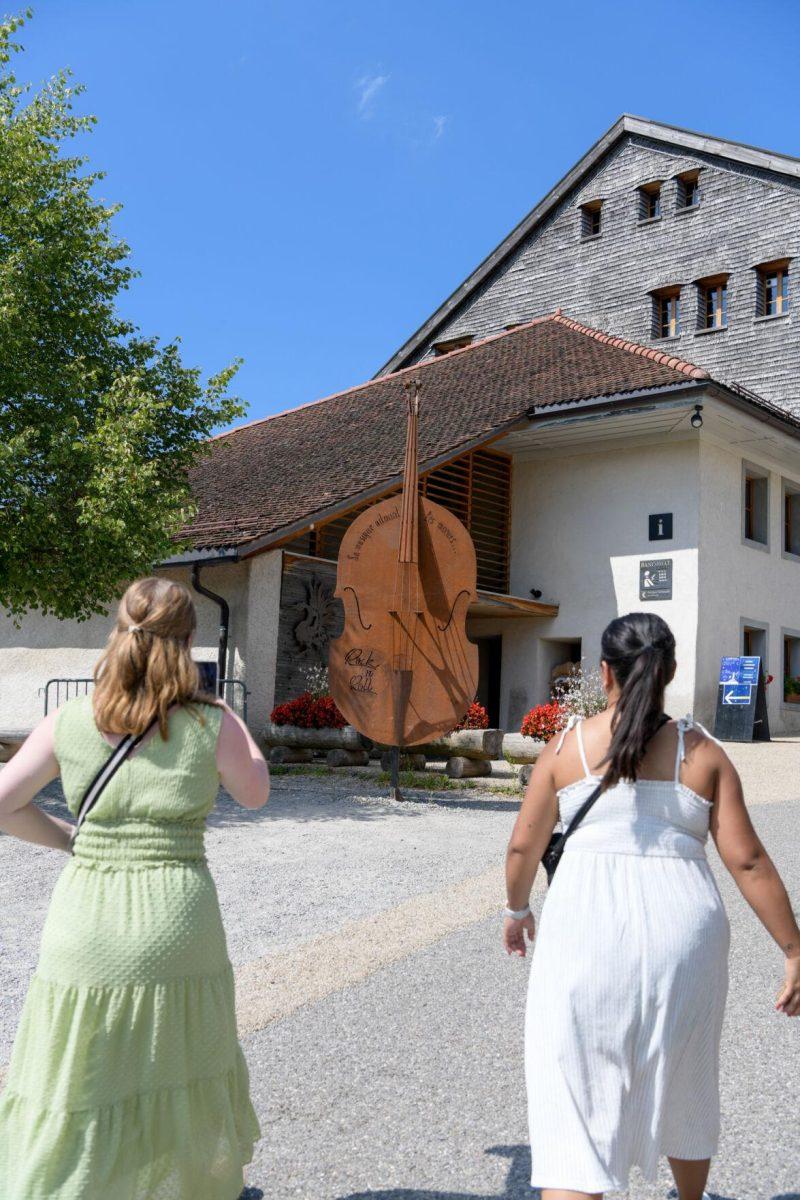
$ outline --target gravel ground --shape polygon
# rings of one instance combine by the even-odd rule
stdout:
[[[253,1165],[248,1200],[508,1200],[530,1196],[520,1033],[528,965],[506,959],[499,948],[497,919],[474,921],[393,962],[376,952],[372,974],[296,1010],[244,1039],[264,1137]],[[368,938],[371,918],[391,938],[394,911],[416,898],[465,886],[501,861],[519,798],[458,791],[397,805],[365,779],[283,776],[275,780],[271,804],[261,813],[247,813],[223,794],[210,822],[207,850],[219,889],[233,963],[242,966],[264,956],[278,959],[325,934],[352,927]],[[800,1026],[771,1011],[780,976],[780,957],[716,862],[733,927],[732,980],[724,1045],[723,1080],[724,1136],[710,1186],[720,1200],[800,1200],[800,1136],[797,1117],[800,1081]],[[0,836],[3,908],[0,923],[0,981],[5,1002],[0,1011],[0,1065],[7,1060],[52,887],[63,864],[62,857]],[[800,805],[780,797],[800,797],[797,743],[773,746],[736,748],[756,824],[796,897],[800,894]],[[667,1175],[655,1186],[633,1183],[630,1200],[667,1196]],[[43,797],[54,811],[63,811],[60,789],[54,784]]]
[[[434,891],[476,873],[501,860],[519,799],[454,791],[424,801],[396,803],[368,782],[297,775],[276,777],[269,805],[258,813],[244,810],[222,791],[209,821],[207,852],[220,897],[231,959],[236,966],[304,942],[347,923],[390,909],[410,896]],[[64,863],[63,855],[0,835],[0,868],[2,908],[0,919],[0,991],[5,1001],[0,1008],[0,1067],[8,1060],[21,1005],[38,956],[39,939],[52,889]],[[60,786],[53,783],[39,797],[50,811],[66,815]]]
[[[531,1196],[522,1067],[522,1017],[528,968],[525,962],[507,960],[500,948],[498,920],[492,919],[445,938],[429,948],[246,1039],[246,1049],[264,1135],[250,1178],[268,1198],[329,1200],[507,1200]],[[723,1072],[723,1139],[710,1181],[712,1195],[729,1200],[800,1200],[800,1130],[797,1117],[800,1079],[800,1024],[775,1013],[771,1006],[781,977],[780,956],[711,852],[732,922],[731,988],[724,1039]],[[800,894],[800,841],[796,803],[759,805],[752,815],[794,894]],[[655,1186],[632,1180],[630,1200],[654,1200],[667,1195],[671,1179],[665,1170]]]

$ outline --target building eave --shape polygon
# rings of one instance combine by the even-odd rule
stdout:
[[[376,373],[376,378],[393,372],[409,364],[408,360],[462,304],[517,248],[525,239],[582,180],[621,138],[631,135],[663,143],[680,150],[728,160],[754,168],[800,180],[800,159],[752,146],[629,114],[623,114],[590,148],[538,203]]]
[[[549,407],[532,407],[527,414],[529,423],[555,422],[588,410],[601,414],[607,412],[618,415],[642,407],[650,408],[666,403],[684,405],[693,403],[698,393],[707,390],[710,379],[687,379],[685,383],[673,384],[661,387],[584,398]]]
[[[162,560],[155,565],[159,568],[189,565],[199,563],[212,565],[217,562],[234,562],[239,560],[239,548],[235,545],[228,545],[221,547],[205,547],[200,545]]]
[[[708,383],[708,390],[713,396],[738,409],[745,412],[771,426],[779,429],[796,440],[800,440],[800,417],[784,410],[762,397],[735,383],[727,384],[711,379]]]
[[[705,393],[780,430],[796,440],[800,440],[800,418],[780,408],[764,398],[733,383],[729,384],[710,378],[685,381],[685,383],[619,394],[587,398],[564,403],[557,407],[533,407],[527,412],[530,423],[555,423],[587,410],[600,415],[606,412],[620,415],[624,412],[666,404],[691,405],[701,393]]]

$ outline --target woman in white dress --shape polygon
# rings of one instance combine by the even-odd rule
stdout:
[[[509,846],[504,941],[508,953],[523,955],[535,932],[528,901],[535,874],[558,820],[565,827],[601,781],[604,790],[567,841],[543,909],[531,968],[526,1019],[526,1061],[533,1185],[542,1189],[543,1200],[570,1200],[626,1188],[632,1165],[653,1180],[661,1154],[668,1157],[681,1200],[701,1200],[719,1132],[718,1052],[727,985],[729,923],[704,850],[709,829],[727,870],[785,956],[785,977],[775,1007],[790,1017],[800,1014],[800,933],[783,883],[750,822],[737,773],[720,745],[687,718],[676,722],[663,718],[664,691],[675,671],[675,641],[666,623],[656,615],[636,613],[614,620],[603,633],[601,666],[608,710],[571,727],[545,748],[532,775]]]

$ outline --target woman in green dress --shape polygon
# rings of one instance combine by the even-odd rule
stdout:
[[[243,723],[223,703],[202,694],[190,650],[196,619],[192,596],[184,586],[160,577],[132,583],[120,603],[117,620],[96,670],[94,694],[75,698],[44,719],[0,774],[0,831],[73,854],[57,881],[44,928],[39,962],[27,995],[0,1106],[0,1196],[5,1200],[236,1200],[260,1129],[249,1096],[248,1073],[236,1033],[233,978],[216,892],[204,855],[204,826],[221,782],[238,803],[253,810],[266,804],[269,791],[269,769]],[[79,831],[33,804],[33,797],[60,774],[69,810],[75,815],[87,787],[122,736],[147,730],[156,723],[112,777]]]

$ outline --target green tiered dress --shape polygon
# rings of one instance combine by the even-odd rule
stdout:
[[[180,708],[171,715],[168,741],[157,733],[134,752],[109,783],[76,840],[74,854],[57,880],[44,929],[39,964],[29,989],[0,1106],[0,1195],[3,1200],[237,1200],[243,1185],[243,1169],[261,1132],[249,1096],[248,1072],[237,1037],[233,979],[215,886],[204,856],[204,822],[215,801],[218,783],[215,755],[222,708],[198,704],[195,712]],[[55,750],[69,807],[74,814],[84,791],[111,750],[95,725],[90,696],[70,700],[60,711],[55,725]]]

